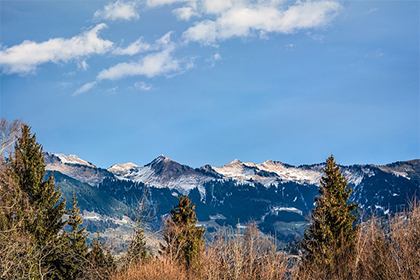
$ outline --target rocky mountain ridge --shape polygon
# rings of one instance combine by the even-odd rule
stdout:
[[[98,168],[92,164],[73,155],[68,155],[49,153],[44,153],[47,170],[60,172],[70,177],[94,186],[99,185],[105,177],[115,176],[117,179],[143,183],[154,187],[176,189],[186,194],[193,188],[202,186],[206,182],[219,179],[230,180],[246,183],[260,183],[265,186],[277,185],[288,182],[293,182],[304,185],[319,185],[324,163],[309,165],[293,166],[277,161],[268,160],[259,164],[242,162],[236,159],[220,167],[208,165],[198,168],[194,168],[181,164],[162,155],[144,166],[140,166],[133,163],[116,164],[107,169]],[[373,176],[372,168],[377,168],[386,173],[390,173],[398,177],[402,177],[413,181],[420,182],[420,160],[409,160],[378,166],[369,164],[361,165],[341,166],[342,171],[352,186],[358,186],[365,177]]]
[[[127,206],[126,211],[132,212],[140,200],[145,199],[149,207],[153,208],[155,218],[154,222],[157,228],[160,220],[177,204],[179,195],[189,195],[196,205],[197,215],[201,224],[209,232],[222,225],[234,225],[252,220],[257,221],[263,231],[277,234],[281,240],[289,240],[302,233],[306,222],[306,217],[313,208],[314,199],[317,194],[324,164],[293,166],[277,161],[266,161],[260,164],[246,163],[236,160],[220,167],[208,165],[198,168],[194,168],[181,164],[161,155],[148,164],[139,166],[132,163],[116,164],[107,169],[102,169],[73,155],[44,153],[46,169],[58,173],[61,183],[69,189],[64,194],[68,196],[71,192],[70,188],[84,188],[81,199],[86,201],[84,210],[99,214],[116,213],[114,209],[123,209],[118,202]],[[381,214],[387,214],[406,206],[409,199],[420,192],[420,160],[413,160],[394,163],[382,166],[368,165],[360,165],[342,166],[341,169],[353,190],[351,200],[359,203],[361,212],[375,212]],[[99,195],[113,202],[113,209],[108,209],[98,200],[93,204],[87,203]],[[75,181],[63,180],[67,176]]]

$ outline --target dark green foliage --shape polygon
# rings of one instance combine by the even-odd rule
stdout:
[[[63,242],[62,250],[60,252],[60,260],[62,265],[58,267],[62,267],[62,275],[65,275],[65,279],[80,279],[84,277],[86,266],[86,257],[88,253],[88,247],[86,241],[88,234],[85,227],[80,228],[83,222],[83,220],[80,214],[80,209],[77,205],[77,199],[74,194],[72,198],[72,203],[73,207],[68,211],[69,217],[67,223],[71,229],[69,233],[67,231]]]
[[[128,266],[142,262],[143,262],[148,259],[149,254],[149,250],[147,247],[144,234],[144,230],[141,223],[142,222],[138,222],[137,227],[134,232],[132,240],[131,239],[130,245],[128,249],[126,260],[126,265]]]
[[[357,203],[348,203],[352,188],[348,187],[347,180],[340,171],[340,167],[336,165],[333,156],[327,159],[327,165],[323,170],[325,175],[321,180],[319,195],[315,199],[315,208],[312,212],[309,228],[306,230],[304,240],[303,246],[307,253],[303,263],[306,269],[317,271],[322,270],[328,275],[338,275],[341,277],[345,277],[349,275],[352,262],[351,256],[354,256],[355,251],[357,227],[355,225],[357,218]]]
[[[13,170],[8,167],[3,161],[0,165],[0,211],[0,231],[8,231],[16,227],[23,228],[23,222],[29,218],[27,214],[31,208],[28,201],[27,197],[23,193],[17,184],[15,178]],[[33,215],[29,216],[33,218]]]
[[[90,278],[95,279],[108,279],[112,272],[116,271],[116,265],[113,257],[109,250],[110,249],[104,249],[104,243],[100,241],[100,237],[98,233],[96,238],[93,239],[91,245],[91,251],[87,255],[87,260],[91,268],[90,273],[91,273]]]
[[[46,173],[45,169],[44,158],[42,152],[43,148],[40,144],[36,142],[36,136],[31,134],[29,126],[23,125],[20,136],[15,145],[14,154],[10,160],[10,165],[13,172],[13,176],[22,192],[24,193],[28,200],[30,205],[34,207],[36,213],[34,220],[28,220],[25,227],[41,247],[49,243],[54,242],[65,223],[62,219],[65,212],[65,200],[61,201],[61,194],[59,190],[55,188],[53,176],[44,181],[44,177]]]
[[[8,193],[15,197],[19,197],[21,204],[16,204],[18,208],[15,212],[21,221],[18,227],[22,234],[27,234],[32,245],[32,250],[26,258],[34,258],[33,261],[37,263],[37,268],[33,267],[31,273],[35,271],[38,276],[42,275],[52,279],[61,279],[60,271],[64,270],[63,261],[67,258],[61,258],[61,252],[66,246],[66,241],[59,234],[66,222],[62,219],[65,213],[65,200],[61,199],[61,191],[55,187],[53,176],[44,181],[45,174],[46,174],[42,147],[36,140],[36,136],[31,134],[31,129],[26,125],[22,125],[21,134],[17,139],[13,153],[6,168],[9,177],[13,184],[9,184],[14,190]],[[23,219],[21,213],[23,213]]]
[[[102,215],[111,216],[120,216],[125,215],[130,212],[128,207],[123,203],[117,200],[100,188],[93,187],[87,184],[74,179],[57,171],[54,171],[55,184],[60,186],[60,190],[67,201],[67,209],[72,208],[72,198],[74,192],[78,199],[78,205],[82,210],[93,211]],[[48,177],[52,172],[48,171],[47,174]],[[96,233],[96,230],[92,231]]]
[[[167,254],[172,258],[177,260],[188,269],[195,268],[200,258],[202,248],[204,241],[203,237],[205,232],[204,229],[196,226],[197,220],[195,210],[195,205],[191,205],[191,201],[188,196],[179,196],[179,205],[174,206],[174,210],[171,210],[171,217],[167,220],[164,235],[165,244],[162,248],[166,254]]]
[[[78,228],[83,224],[83,220],[80,214],[80,207],[77,206],[77,197],[74,195],[72,199],[73,201],[73,207],[68,212],[69,216],[67,224],[71,227],[71,231],[66,235],[70,241],[72,249],[79,254],[84,257],[86,256],[88,248],[86,242],[88,235],[86,231],[86,227]]]

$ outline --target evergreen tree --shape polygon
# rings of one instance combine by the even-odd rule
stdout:
[[[204,241],[203,237],[205,232],[204,229],[196,226],[197,220],[195,210],[195,205],[191,205],[191,201],[188,196],[180,196],[178,205],[174,206],[174,210],[171,210],[171,216],[167,223],[164,233],[164,239],[166,246],[161,245],[163,250],[173,258],[177,259],[181,263],[188,269],[193,268],[198,262],[200,258],[202,248]]]
[[[22,196],[21,202],[23,203],[17,213],[23,212],[24,214],[21,226],[22,231],[29,236],[33,249],[30,257],[35,258],[36,266],[32,266],[33,271],[29,272],[37,274],[40,278],[59,279],[63,279],[64,276],[59,273],[64,270],[64,259],[60,259],[60,253],[67,244],[60,234],[65,224],[63,217],[65,213],[65,200],[61,200],[61,193],[59,189],[55,187],[54,180],[52,175],[44,181],[46,173],[43,154],[43,148],[36,140],[36,136],[31,134],[31,130],[28,125],[24,124],[21,129],[21,133],[16,142],[14,147],[14,151],[7,165],[7,171],[13,182],[14,191]]]
[[[89,279],[109,279],[110,274],[116,269],[116,265],[113,257],[109,249],[104,250],[104,243],[101,242],[99,233],[98,231],[97,237],[93,239],[91,245],[91,249],[87,255],[87,259],[91,267],[90,272]]]
[[[332,155],[327,159],[326,166],[323,170],[326,176],[322,177],[319,192],[320,195],[315,198],[315,209],[312,211],[310,227],[305,231],[303,246],[307,253],[303,263],[306,269],[317,271],[322,270],[328,275],[339,275],[344,278],[348,277],[355,250],[357,230],[355,224],[357,220],[357,203],[348,203],[352,189],[347,183],[347,180],[340,171],[340,167],[336,165]]]
[[[44,179],[46,174],[42,146],[36,140],[36,135],[31,135],[31,129],[25,123],[22,127],[20,136],[15,144],[14,153],[10,161],[10,166],[14,173],[17,184],[27,198],[29,202],[35,209],[35,219],[27,223],[26,228],[31,234],[39,245],[43,246],[55,240],[65,224],[62,218],[65,213],[65,200],[61,201],[61,194],[60,190],[55,188],[54,180],[52,174],[45,182]]]
[[[72,201],[72,208],[68,212],[69,216],[67,224],[71,227],[70,232],[66,234],[70,241],[72,249],[78,254],[83,257],[85,257],[88,251],[88,247],[86,243],[86,240],[89,234],[87,233],[86,228],[87,227],[79,228],[83,224],[83,219],[80,214],[80,207],[77,206],[78,203],[77,198],[73,192]]]
[[[127,254],[127,264],[128,266],[132,264],[144,261],[148,258],[149,252],[148,248],[147,248],[144,234],[144,230],[140,221],[137,223],[137,227],[134,232],[133,239],[131,240],[129,248]]]
[[[67,232],[65,240],[61,250],[60,251],[60,259],[62,263],[61,267],[65,270],[60,274],[66,275],[66,279],[79,279],[83,277],[85,269],[86,257],[88,253],[88,246],[86,242],[88,235],[86,231],[86,227],[80,228],[83,222],[83,220],[80,214],[80,207],[77,206],[77,198],[73,192],[72,201],[72,208],[68,211],[69,217],[67,223],[71,228],[70,232]]]

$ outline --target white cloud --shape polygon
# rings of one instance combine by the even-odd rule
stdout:
[[[186,41],[195,41],[207,45],[213,44],[234,37],[243,37],[252,35],[256,32],[264,35],[269,32],[288,34],[301,29],[319,28],[324,26],[329,23],[331,19],[341,7],[337,2],[330,1],[302,2],[298,1],[293,5],[284,10],[276,1],[272,2],[268,1],[258,1],[254,5],[245,1],[232,2],[231,8],[219,6],[215,4],[212,11],[216,12],[218,7],[220,12],[215,20],[204,20],[197,23],[184,32],[183,36]]]
[[[136,20],[140,18],[140,17],[137,11],[136,10],[137,3],[135,2],[126,2],[126,3],[119,1],[114,2],[116,3],[111,3],[107,5],[101,10],[99,10],[94,13],[94,17],[96,18],[114,21],[119,20],[127,20],[125,21]]]
[[[82,60],[84,61],[78,63],[78,68],[83,70],[86,71],[89,66],[85,60]]]
[[[154,7],[166,5],[170,5],[175,3],[196,2],[195,0],[147,0],[146,2],[147,6],[152,7]]]
[[[295,44],[289,43],[291,44],[286,44],[285,46],[287,50],[291,51],[292,50],[295,48]]]
[[[90,90],[97,85],[97,82],[95,81],[93,82],[87,83],[85,84],[74,92],[73,96],[75,96],[86,92]]]
[[[211,63],[211,67],[214,67],[217,61],[223,60],[222,59],[222,58],[220,54],[219,53],[215,53],[217,54],[212,55],[209,59],[205,60]]]
[[[98,34],[101,29],[106,28],[106,24],[99,24],[94,27],[77,36],[68,39],[60,38],[55,38],[41,43],[37,43],[32,41],[26,40],[22,44],[0,50],[0,65],[3,69],[3,73],[10,74],[14,73],[23,74],[27,74],[35,71],[37,66],[48,62],[57,63],[65,62],[89,56],[93,54],[103,54],[109,51],[113,45],[113,42],[99,38]]]
[[[152,89],[152,85],[148,84],[147,84],[144,82],[137,82],[134,84],[134,88],[138,90],[145,91],[150,91]]]
[[[213,56],[213,60],[216,61],[218,61],[222,59],[221,55],[218,53],[217,53]]]
[[[114,54],[121,55],[129,55],[131,56],[140,53],[149,51],[155,49],[151,45],[142,41],[142,38],[140,38],[125,48],[116,48],[113,52]]]
[[[105,89],[105,93],[110,94],[116,94],[117,92],[118,86],[115,86],[115,87],[107,89],[106,91]]]
[[[175,71],[180,70],[180,61],[173,58],[171,54],[172,50],[170,49],[166,49],[160,52],[150,54],[135,62],[126,63],[126,62],[118,64],[100,72],[97,77],[97,80],[109,79],[110,80],[118,80],[129,76],[133,76],[142,75],[151,78],[160,75]]]
[[[161,51],[153,52],[146,55],[137,61],[131,62],[125,62],[117,64],[107,69],[102,70],[95,78],[99,81],[106,79],[111,80],[117,80],[131,76],[145,76],[149,78],[162,75],[173,76],[191,68],[194,66],[193,60],[187,61],[175,59],[172,55],[176,46],[171,40],[171,32],[169,32],[155,42],[155,47]]]
[[[204,12],[212,14],[210,13],[218,14],[224,11],[233,6],[233,1],[229,0],[204,0],[203,2]]]
[[[199,17],[200,15],[198,12],[197,13],[193,7],[180,7],[182,8],[178,8],[172,11],[173,15],[174,13],[178,19],[179,20],[183,20],[188,21],[193,17]]]
[[[190,41],[195,41],[200,42],[206,45],[215,44],[218,37],[219,30],[218,25],[215,21],[208,20],[204,20],[196,24],[183,33],[183,37],[185,38],[187,42]]]

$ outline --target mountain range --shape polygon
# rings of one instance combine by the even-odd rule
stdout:
[[[132,163],[116,164],[107,169],[98,168],[93,164],[72,155],[45,153],[44,156],[47,170],[54,173],[55,180],[62,190],[68,202],[73,192],[78,196],[81,209],[90,222],[90,226],[101,230],[116,229],[127,223],[141,200],[152,212],[154,226],[159,227],[161,221],[178,202],[178,195],[188,195],[196,205],[196,210],[200,225],[204,226],[209,234],[222,225],[239,226],[249,221],[256,221],[263,232],[270,232],[283,241],[289,241],[302,234],[306,224],[306,217],[314,207],[313,203],[323,174],[324,163],[309,165],[293,166],[277,161],[266,161],[260,164],[246,163],[236,160],[219,167],[208,165],[198,168],[193,168],[179,163],[161,155],[148,164],[139,166]],[[369,215],[373,211],[380,215],[389,214],[407,206],[408,201],[420,193],[420,160],[416,159],[379,166],[369,164],[361,165],[341,166],[341,171],[353,189],[351,200],[359,203],[361,211]]]

